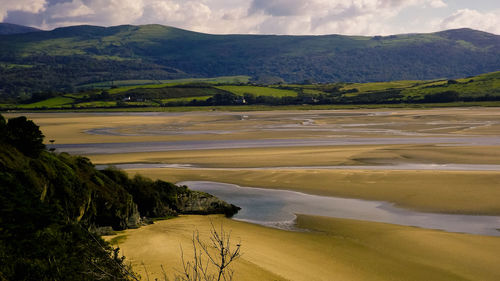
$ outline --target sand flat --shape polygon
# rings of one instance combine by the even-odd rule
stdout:
[[[388,136],[421,136],[441,134],[454,135],[498,135],[493,132],[500,126],[500,114],[497,108],[448,108],[419,110],[413,109],[375,109],[307,111],[222,112],[149,113],[8,113],[4,115],[8,118],[21,115],[26,115],[37,122],[41,127],[48,139],[55,139],[58,143],[105,142],[120,142],[186,140],[210,139],[214,140],[229,139],[307,138],[355,136],[359,137]],[[109,129],[113,133],[95,134],[87,133],[96,129]]]
[[[144,274],[144,270],[140,265],[143,261],[147,266],[150,277],[158,276],[160,264],[165,266],[169,274],[173,274],[176,268],[180,268],[180,246],[188,250],[193,229],[199,230],[202,237],[208,233],[210,221],[216,224],[223,223],[225,229],[231,231],[235,241],[241,241],[244,256],[236,265],[236,280],[480,280],[498,280],[500,276],[499,262],[500,238],[483,236],[450,233],[378,223],[320,217],[298,216],[298,226],[313,230],[304,232],[293,232],[273,229],[227,219],[217,216],[183,216],[179,218],[160,222],[135,230],[125,230],[126,238],[119,246],[140,272]]]

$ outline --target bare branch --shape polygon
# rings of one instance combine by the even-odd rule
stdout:
[[[184,253],[181,246],[181,256],[183,267],[183,271],[181,276],[176,276],[176,280],[189,281],[229,281],[233,280],[234,272],[229,267],[233,262],[241,256],[241,243],[237,243],[234,249],[231,243],[231,232],[225,232],[221,223],[220,231],[216,229],[211,221],[210,235],[208,244],[201,240],[200,236],[198,231],[193,232],[192,240],[193,254],[194,256],[192,261],[186,261],[184,258]],[[210,267],[214,268],[211,271]]]

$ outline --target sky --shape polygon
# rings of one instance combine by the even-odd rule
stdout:
[[[127,24],[162,24],[200,32],[216,34],[266,34],[311,35],[334,34],[357,35],[385,35],[407,33],[424,33],[464,27],[500,34],[500,0],[321,0],[0,0],[0,22],[5,22],[31,26],[47,30],[65,26],[86,24],[104,26]]]

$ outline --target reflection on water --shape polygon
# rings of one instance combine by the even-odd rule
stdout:
[[[236,185],[213,182],[195,181],[185,181],[177,184],[186,185],[191,189],[210,193],[226,201],[241,207],[241,211],[235,215],[234,219],[285,229],[294,229],[295,214],[302,214],[380,222],[457,232],[486,235],[500,236],[500,216],[483,216],[461,215],[426,213],[397,208],[390,203],[382,202],[311,195],[293,191],[264,189],[260,188],[241,187]]]
[[[330,138],[292,139],[271,139],[249,140],[210,140],[188,141],[152,142],[110,143],[93,143],[71,144],[57,144],[53,146],[59,151],[75,154],[98,154],[163,151],[186,150],[216,149],[235,148],[279,147],[338,145],[374,145],[397,144],[437,144],[460,145],[500,145],[500,137],[494,136],[490,137],[405,137],[383,138],[342,138],[338,139]]]
[[[345,166],[346,165],[330,166],[300,166],[278,167],[239,168],[208,168],[197,166],[190,164],[172,164],[150,163],[128,163],[122,164],[111,165],[119,169],[152,169],[171,168],[186,169],[209,170],[291,170],[432,170],[455,171],[500,171],[500,165],[488,164],[428,164],[406,163],[400,163],[392,165],[365,165],[361,166],[357,165]],[[110,165],[96,165],[96,169],[104,169]]]

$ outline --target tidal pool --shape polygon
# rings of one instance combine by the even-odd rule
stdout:
[[[185,185],[194,190],[207,192],[242,208],[233,218],[239,220],[283,229],[294,230],[296,214],[302,214],[380,222],[394,224],[441,230],[452,232],[500,236],[500,216],[482,216],[447,214],[427,213],[398,208],[387,202],[361,200],[312,195],[293,191],[245,187],[232,184],[202,181],[185,181],[176,184]]]

